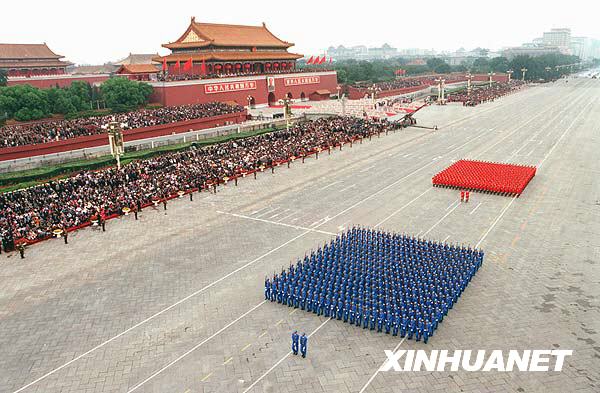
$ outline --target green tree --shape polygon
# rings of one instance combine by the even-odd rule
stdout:
[[[488,59],[483,57],[482,57],[475,59],[472,65],[472,72],[477,73],[486,73],[490,71],[490,65]]]
[[[510,65],[507,58],[503,57],[496,57],[489,60],[489,65],[490,71],[494,72],[498,72],[505,73],[510,67]]]
[[[7,73],[5,70],[1,69],[0,70],[0,86],[5,86],[7,85],[7,81],[8,77],[7,78]]]
[[[116,112],[122,112],[134,109],[148,103],[148,100],[153,90],[149,84],[141,82],[132,81],[128,79],[120,77],[116,77],[105,81],[101,86],[101,94],[107,106]]]

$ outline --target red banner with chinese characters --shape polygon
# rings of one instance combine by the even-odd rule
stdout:
[[[250,90],[254,90],[257,88],[256,81],[242,81],[240,82],[234,82],[220,83],[208,84],[204,85],[204,92],[207,94],[221,93],[237,91]]]
[[[302,77],[296,77],[284,78],[284,85],[287,86],[305,85],[310,84],[319,84],[320,82],[320,77],[318,76],[304,76]]]

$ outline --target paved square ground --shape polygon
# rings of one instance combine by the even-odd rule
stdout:
[[[599,391],[600,353],[599,273],[600,255],[600,80],[576,79],[535,87],[474,108],[458,106],[428,107],[417,114],[421,125],[438,125],[439,131],[411,128],[311,159],[252,178],[220,188],[216,195],[207,193],[169,203],[169,211],[145,209],[137,222],[130,216],[108,222],[106,233],[91,228],[72,234],[68,247],[56,239],[28,248],[26,260],[2,253],[0,268],[0,392],[16,392],[376,392]],[[363,225],[480,247],[486,251],[485,263],[427,345],[358,329],[345,324],[263,302],[263,278],[353,224]],[[376,373],[385,360],[384,349],[573,349],[561,373],[432,372]],[[537,174],[519,199],[472,193],[470,203],[459,203],[458,191],[431,187],[431,176],[460,158],[519,163],[538,166]],[[295,329],[311,333],[307,360],[290,355],[290,332]]]

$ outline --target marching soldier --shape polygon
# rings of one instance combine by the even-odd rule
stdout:
[[[307,353],[307,345],[308,337],[304,334],[306,333],[302,333],[302,335],[300,338],[300,351],[303,358],[305,358]]]
[[[294,355],[296,355],[298,354],[298,350],[299,336],[296,330],[292,334],[292,351]],[[304,358],[304,355],[303,356]]]

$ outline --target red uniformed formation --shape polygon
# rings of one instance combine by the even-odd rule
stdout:
[[[459,160],[454,164],[435,175],[432,180],[434,186],[450,187],[468,190],[489,192],[507,195],[520,195],[523,191],[529,182],[535,175],[537,167],[479,161],[467,160]]]

